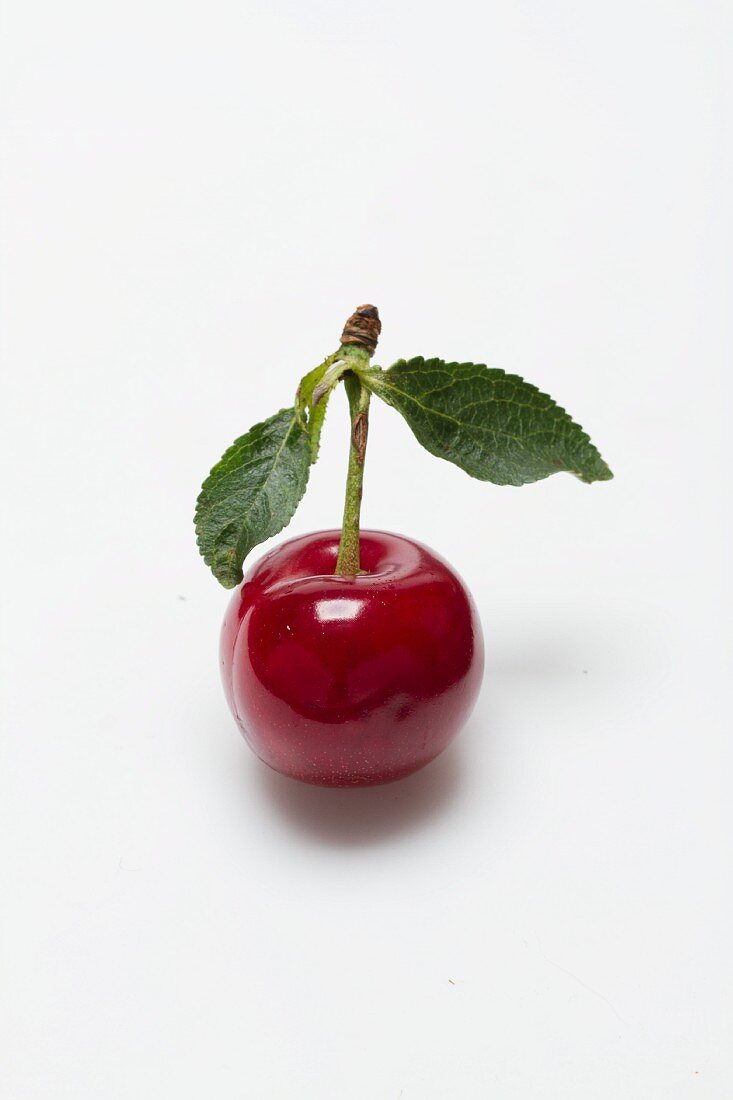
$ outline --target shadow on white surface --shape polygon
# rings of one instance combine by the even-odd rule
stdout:
[[[455,743],[433,762],[419,772],[395,783],[361,789],[330,789],[303,784],[280,775],[260,762],[248,771],[248,782],[257,781],[265,798],[294,830],[313,836],[325,844],[336,846],[366,846],[386,842],[391,838],[418,828],[448,811],[460,793],[463,768],[463,750],[468,730],[464,730]]]

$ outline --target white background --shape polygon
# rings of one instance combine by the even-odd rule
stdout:
[[[5,2],[2,54],[3,495],[2,1000],[0,1091],[11,1100],[160,1100],[164,1098],[363,1100],[724,1100],[732,1095],[731,924],[729,472],[731,293],[730,5],[713,2],[558,0],[432,3],[215,0],[195,3]],[[335,348],[343,319],[361,302],[376,301],[385,323],[377,363],[418,354],[483,361],[521,373],[557,397],[594,436],[617,478],[588,488],[563,475],[520,490],[481,484],[422,452],[394,411],[374,408],[363,519],[420,538],[448,557],[473,589],[484,624],[488,663],[480,704],[459,742],[426,772],[395,786],[357,793],[310,790],[271,774],[247,751],[225,707],[216,670],[218,626],[228,598],[197,557],[190,520],[205,472],[234,437],[291,400],[299,375]],[[326,422],[324,450],[291,533],[336,525],[341,512],[347,424],[339,394]]]

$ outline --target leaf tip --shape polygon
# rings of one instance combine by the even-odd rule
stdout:
[[[596,482],[611,481],[614,477],[613,473],[602,459],[597,468],[590,473],[586,471],[572,471],[579,480],[586,484],[592,484]]]

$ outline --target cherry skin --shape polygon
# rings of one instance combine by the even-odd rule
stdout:
[[[483,672],[483,642],[477,613],[466,586],[448,564],[422,544],[398,535],[374,531],[360,532],[361,573],[354,577],[335,576],[340,531],[325,531],[290,539],[256,562],[232,597],[222,628],[220,658],[225,692],[233,715],[254,752],[276,771],[305,782],[329,787],[366,786],[401,779],[432,761],[460,731],[476,700]]]

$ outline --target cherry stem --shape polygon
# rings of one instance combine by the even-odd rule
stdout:
[[[336,566],[336,575],[355,576],[360,573],[360,514],[363,484],[364,462],[368,432],[368,415],[370,394],[356,374],[349,370],[344,376],[344,384],[348,398],[351,422],[348,468],[342,530]],[[361,350],[349,349],[351,353],[368,360],[368,355]]]

